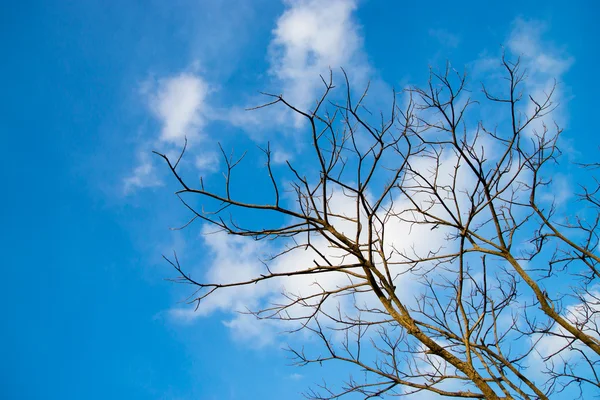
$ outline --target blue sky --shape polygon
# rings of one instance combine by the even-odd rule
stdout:
[[[449,59],[456,68],[481,73],[485,61],[499,57],[502,45],[523,56],[533,69],[533,79],[547,79],[552,74],[560,81],[560,119],[565,127],[565,143],[575,156],[590,160],[598,146],[595,119],[600,82],[597,78],[600,7],[593,1],[570,2],[546,1],[465,2],[460,6],[451,2],[333,1],[328,3],[316,1],[216,0],[137,1],[4,1],[0,5],[1,72],[0,127],[3,152],[0,173],[5,189],[0,199],[2,226],[2,278],[0,298],[4,310],[0,332],[0,397],[8,399],[263,399],[300,398],[299,392],[323,377],[344,377],[344,366],[300,369],[291,367],[281,347],[282,337],[234,313],[239,306],[255,304],[257,293],[242,293],[239,302],[223,297],[192,315],[182,302],[190,290],[163,280],[175,274],[160,256],[177,250],[188,264],[211,273],[230,264],[251,268],[260,249],[215,237],[203,240],[200,224],[180,233],[167,229],[185,221],[185,214],[172,194],[174,184],[151,150],[174,152],[186,136],[190,141],[189,169],[218,178],[217,141],[240,152],[271,141],[276,157],[300,157],[302,145],[295,122],[275,110],[250,114],[242,109],[260,103],[259,90],[288,94],[298,105],[309,104],[316,95],[318,74],[342,66],[349,70],[356,85],[372,81],[374,90],[383,96],[393,88],[426,82],[429,66],[440,67]],[[245,179],[251,168],[239,174],[239,192],[256,191]],[[549,64],[540,63],[539,55],[548,56]],[[293,141],[299,150],[288,148]]]

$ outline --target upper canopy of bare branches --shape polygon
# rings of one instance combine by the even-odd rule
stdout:
[[[303,162],[274,165],[269,143],[263,149],[272,198],[267,202],[254,202],[251,193],[235,195],[234,172],[245,160],[223,152],[225,185],[221,191],[209,190],[202,181],[194,187],[178,169],[186,147],[176,161],[161,154],[181,188],[176,193],[194,220],[201,220],[232,235],[278,240],[279,251],[264,261],[264,271],[249,279],[214,282],[192,279],[176,258],[169,259],[184,281],[198,288],[193,301],[202,308],[202,300],[220,290],[284,279],[288,282],[311,275],[314,286],[297,292],[285,287],[282,301],[253,311],[257,317],[292,321],[292,328],[312,331],[323,343],[321,354],[291,350],[300,365],[337,359],[353,364],[368,373],[368,378],[348,381],[336,390],[325,386],[307,393],[310,398],[329,399],[355,392],[372,398],[382,395],[405,395],[425,390],[445,396],[496,399],[502,398],[545,399],[568,388],[600,387],[600,342],[598,313],[600,308],[598,237],[600,184],[580,188],[578,212],[565,219],[556,205],[544,197],[559,153],[557,142],[561,131],[550,119],[555,106],[552,89],[539,99],[522,92],[525,73],[518,63],[502,59],[505,79],[477,92],[469,92],[467,78],[448,67],[443,73],[432,72],[428,85],[393,95],[388,113],[372,114],[366,105],[368,89],[358,95],[352,92],[344,71],[345,84],[335,89],[332,76],[323,80],[324,91],[311,111],[300,110],[280,95],[267,94],[270,102],[258,108],[282,106],[305,121],[302,129],[313,145]],[[493,107],[508,117],[505,121],[483,122],[476,111],[482,107]],[[309,252],[313,262],[305,264],[276,263],[278,259],[297,251]],[[239,212],[264,213],[261,226],[236,222]],[[598,164],[584,166],[592,171]]]

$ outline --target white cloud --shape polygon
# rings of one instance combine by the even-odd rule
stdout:
[[[541,73],[556,77],[558,77],[568,70],[574,61],[572,57],[565,55],[563,50],[557,48],[550,43],[541,39],[547,28],[543,23],[533,20],[525,20],[518,17],[515,21],[507,43],[508,47],[514,54],[523,56],[527,64],[528,71],[536,73]]]
[[[564,206],[573,196],[575,192],[572,183],[572,179],[563,174],[557,173],[552,176],[552,184],[547,188],[543,188],[541,196],[540,195],[541,200],[551,203],[553,203],[557,206]]]
[[[565,363],[573,368],[577,368],[585,369],[586,362],[578,363],[583,354],[589,354],[590,350],[578,341],[574,341],[572,335],[563,328],[557,325],[553,329],[551,334],[546,334],[539,341],[536,346],[536,351],[529,357],[529,361],[534,367],[534,371],[538,371],[543,378],[543,371],[550,369],[560,370]],[[600,324],[600,287],[596,286],[587,293],[580,297],[581,302],[567,307],[562,316],[573,325],[577,327],[583,332],[599,341],[598,327]],[[537,341],[541,335],[537,335],[531,339]],[[548,361],[544,361],[544,358],[552,356]]]
[[[254,348],[261,348],[268,345],[271,345],[275,342],[277,330],[273,329],[273,321],[258,321],[254,315],[246,313],[238,313],[235,317],[222,323],[229,328],[234,340]]]
[[[554,105],[562,105],[551,114],[532,123],[526,133],[543,132],[544,125],[551,129],[555,121],[564,128],[567,118],[564,108],[564,104],[567,99],[566,93],[567,89],[561,82],[561,78],[570,68],[574,62],[573,58],[562,49],[555,46],[550,42],[543,40],[543,35],[547,28],[544,24],[538,21],[529,21],[519,18],[515,22],[507,43],[508,49],[515,55],[520,57],[523,69],[526,73],[526,78],[524,82],[524,86],[529,94],[538,101],[542,101],[554,88],[554,92],[552,97]],[[528,105],[524,111],[529,116],[533,115],[536,105],[526,99]]]
[[[555,101],[564,100],[565,87],[561,83],[562,76],[568,71],[575,61],[564,48],[560,48],[544,38],[547,26],[540,21],[517,18],[514,22],[512,28],[507,37],[506,41],[507,59],[513,62],[519,57],[521,72],[525,72],[524,84],[528,94],[539,99],[544,92],[548,93],[555,81],[559,84],[558,89],[554,94]],[[485,51],[481,57],[474,62],[474,73],[478,76],[489,78],[491,75],[499,84],[505,85],[498,72],[505,76],[505,71],[499,70],[500,64],[499,59],[495,52],[491,55]],[[523,101],[529,101],[526,97]]]
[[[196,156],[194,164],[197,169],[200,173],[210,173],[217,172],[219,169],[220,162],[218,154],[213,152],[207,152]]]
[[[186,137],[191,138],[199,135],[199,130],[204,122],[203,114],[205,105],[205,101],[209,88],[205,81],[198,76],[190,73],[182,73],[176,76],[159,80],[156,92],[151,94],[149,101],[152,112],[162,125],[161,132],[159,137],[161,141],[179,144]]]
[[[138,163],[131,174],[123,180],[124,193],[128,194],[138,189],[162,185],[150,156],[149,148],[154,148],[166,154],[172,159],[176,158],[181,150],[177,147],[182,145],[185,139],[189,139],[188,147],[195,145],[202,139],[201,129],[205,123],[206,107],[206,98],[209,91],[209,85],[199,76],[192,73],[185,72],[155,81],[151,80],[144,83],[141,89],[141,94],[146,97],[146,101],[152,114],[160,124],[160,132],[156,136],[148,138],[142,143]],[[218,168],[205,156],[199,156],[195,164],[206,172],[212,172],[212,168]]]
[[[288,7],[278,20],[274,30],[270,50],[271,73],[282,83],[284,96],[292,103],[302,108],[310,107],[316,96],[317,92],[323,85],[318,75],[328,76],[330,68],[346,67],[354,76],[358,76],[370,69],[362,59],[362,41],[357,24],[352,15],[357,6],[355,1],[347,0],[301,0],[287,2]]]
[[[293,161],[294,155],[288,151],[284,149],[280,148],[273,151],[272,159],[273,163],[278,164],[284,164],[289,161]]]
[[[235,314],[236,311],[256,310],[274,304],[284,304],[290,301],[287,296],[308,296],[319,293],[323,290],[333,290],[351,284],[350,276],[337,272],[314,275],[304,275],[284,277],[230,290],[217,291],[203,301],[195,315],[179,309],[172,310],[171,316],[184,321],[210,315],[216,311],[223,311],[233,316],[226,323],[235,339],[249,342],[253,345],[273,343],[278,332],[291,326],[271,321],[260,321],[246,314]],[[203,230],[205,244],[209,247],[208,268],[203,266],[205,281],[222,283],[249,280],[267,271],[260,261],[266,256],[282,251],[281,243],[257,242],[249,238],[227,235],[222,232],[210,234],[210,227]],[[440,228],[432,231],[430,226],[415,225],[392,218],[386,225],[386,255],[396,251],[425,254],[430,250],[436,250],[445,245],[448,252],[452,250],[446,242],[446,229]],[[353,316],[358,314],[353,301],[363,308],[382,309],[380,302],[372,293],[362,293],[353,298],[348,296],[329,299],[321,309],[329,314],[336,315],[338,306],[343,314]],[[297,249],[279,257],[269,264],[269,269],[275,273],[284,273],[309,268],[320,258],[314,251]],[[334,207],[334,213],[352,218],[356,212],[356,201],[339,191],[334,191],[329,201]],[[310,242],[333,262],[353,263],[352,259],[341,250],[333,248],[321,237],[312,238]],[[398,297],[411,305],[419,285],[412,284],[413,277],[409,274],[400,274],[394,283],[399,288]],[[332,217],[330,221],[338,231],[350,237],[356,236],[356,224],[345,219]],[[451,173],[456,161],[451,153],[442,162],[441,179],[451,180]],[[311,312],[301,305],[296,305],[286,310],[291,317],[299,317]],[[429,158],[417,159],[414,167],[422,171],[429,170],[435,162]],[[402,210],[411,207],[407,199],[395,198],[395,210]],[[393,267],[392,276],[407,271],[404,267]],[[469,185],[469,177],[461,174],[460,185]],[[425,197],[416,196],[416,201],[426,201]],[[363,240],[367,230],[362,230]],[[396,255],[392,262],[400,260]]]
[[[302,375],[298,373],[293,373],[289,375],[289,379],[295,380],[299,380],[303,378],[303,375]]]
[[[310,110],[323,92],[325,88],[320,76],[328,81],[330,70],[333,74],[334,84],[338,87],[344,86],[340,66],[347,70],[352,88],[360,92],[364,90],[369,80],[373,79],[371,86],[372,99],[391,99],[392,91],[375,76],[364,52],[361,30],[354,15],[358,1],[350,0],[287,0],[285,9],[276,22],[268,49],[269,75],[271,79],[261,90],[282,95],[290,103],[301,110]],[[304,119],[283,107],[269,107],[251,111],[245,110],[274,100],[263,96],[256,96],[243,106],[232,106],[218,118],[225,120],[231,124],[242,129],[255,140],[264,141],[268,137],[276,147],[281,136],[288,137],[302,125]],[[273,161],[277,163],[285,161],[285,157],[291,158],[292,154],[275,154]],[[385,91],[385,96],[374,96],[373,93]],[[286,150],[290,149],[289,143],[284,143]],[[294,149],[294,153],[298,154],[302,149]],[[277,89],[268,89],[269,86]]]
[[[152,163],[149,155],[145,152],[140,152],[138,156],[139,162],[130,175],[124,178],[123,183],[123,189],[125,194],[129,194],[136,189],[161,186],[162,182],[156,175],[155,169]]]
[[[238,312],[263,308],[271,304],[288,302],[283,293],[290,295],[307,295],[320,292],[321,288],[332,289],[348,283],[347,277],[339,273],[318,274],[318,276],[304,275],[261,282],[256,284],[217,291],[202,301],[201,305],[195,313],[179,308],[171,310],[170,316],[183,322],[196,318],[210,315],[217,311],[229,312],[232,317],[223,323],[230,328],[234,339],[258,346],[269,344],[275,341],[277,333],[283,329],[283,325],[275,321],[258,321],[254,316]],[[228,235],[223,232],[212,233],[214,228],[207,227],[203,228],[203,239],[209,250],[208,268],[203,267],[205,281],[223,283],[250,280],[267,272],[261,260],[281,249],[264,242],[257,242],[249,238]],[[307,268],[313,265],[313,260],[319,258],[313,251],[297,251],[286,254],[269,264],[270,271],[280,273]],[[319,249],[327,254],[343,254],[329,249],[323,239],[319,238],[313,242]],[[297,317],[306,314],[306,309],[299,305],[288,309],[289,315]],[[333,313],[338,305],[336,300],[328,302],[326,310]]]

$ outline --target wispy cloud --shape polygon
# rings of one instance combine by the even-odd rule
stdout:
[[[294,380],[301,380],[303,377],[304,376],[298,373],[293,373],[289,375],[288,378]]]
[[[280,17],[273,32],[273,37],[270,47],[271,74],[281,82],[283,93],[292,102],[303,108],[308,107],[315,98],[316,91],[323,86],[318,75],[327,75],[329,68],[348,67],[355,75],[368,67],[361,58],[363,41],[356,21],[352,15],[357,6],[355,1],[335,0],[325,2],[317,0],[302,0],[300,1],[288,1],[286,10]]]
[[[215,172],[219,170],[220,160],[219,155],[214,152],[206,152],[196,156],[194,164],[197,169],[200,173],[210,173]]]
[[[544,23],[540,21],[517,18],[515,21],[507,42],[507,47],[516,55],[522,56],[527,64],[528,70],[537,74],[543,74],[555,77],[560,77],[570,68],[574,61],[572,57],[565,53],[564,49],[561,49],[553,45],[553,43],[543,40],[543,35],[547,31],[547,27]]]
[[[178,144],[186,137],[191,138],[199,136],[200,130],[204,123],[205,100],[209,90],[209,86],[200,76],[189,73],[182,73],[175,76],[159,80],[154,91],[148,94],[150,107],[153,114],[162,126],[159,138],[163,141]]]
[[[137,189],[161,186],[163,182],[157,177],[156,172],[149,155],[147,152],[139,152],[138,157],[138,163],[131,173],[131,174],[124,178],[123,183],[123,189],[125,194],[128,194]]]
[[[355,90],[363,91],[371,79],[371,94],[383,88],[390,89],[377,79],[376,72],[370,64],[366,55],[361,27],[355,15],[358,4],[353,0],[285,0],[285,9],[275,22],[267,52],[267,81],[259,90],[282,95],[290,103],[302,110],[311,110],[325,88],[321,76],[327,81],[332,71],[335,86],[343,86],[341,68],[348,71],[350,83]],[[227,122],[242,129],[255,140],[264,141],[266,137],[273,143],[275,148],[282,147],[279,141],[282,133],[287,137],[298,130],[302,125],[303,118],[282,107],[270,107],[254,111],[245,110],[273,99],[256,96],[243,106],[233,106],[221,117]],[[280,151],[274,162],[281,162],[293,156],[288,148],[287,155]],[[371,96],[372,99],[385,96]],[[385,93],[391,96],[391,90]]]
[[[528,360],[533,367],[533,371],[539,375],[542,380],[545,375],[543,371],[549,370],[560,370],[566,365],[573,369],[585,368],[586,362],[581,361],[585,357],[589,357],[590,350],[575,340],[572,335],[563,328],[557,325],[551,330],[551,334],[542,336],[536,335],[532,336],[531,341],[539,340],[536,345],[536,351],[529,356]],[[600,287],[594,286],[586,293],[579,296],[581,302],[567,306],[562,314],[564,318],[587,334],[596,339],[600,339],[597,328],[600,322]]]
[[[547,27],[544,23],[533,20],[525,20],[520,18],[515,21],[508,43],[508,47],[511,52],[520,57],[524,68],[527,72],[527,78],[524,83],[527,90],[534,99],[540,100],[553,91],[553,105],[561,105],[551,114],[534,122],[527,132],[542,132],[545,127],[552,127],[555,122],[564,128],[569,123],[565,105],[568,100],[568,88],[561,81],[564,74],[568,71],[575,61],[565,50],[556,46],[551,42],[542,39]],[[536,104],[529,102],[526,111],[527,115],[532,115],[535,111]]]
[[[531,135],[534,131],[541,132],[546,127],[551,128],[555,122],[564,128],[568,122],[568,117],[565,104],[569,99],[569,88],[561,81],[563,76],[571,67],[576,60],[564,49],[558,46],[544,37],[548,28],[546,24],[540,21],[517,18],[513,23],[512,28],[506,40],[505,51],[510,61],[520,60],[520,70],[525,73],[525,78],[521,85],[524,91],[538,101],[543,101],[548,94],[552,93],[553,105],[561,105],[550,114],[533,122],[524,132]],[[499,73],[498,55],[493,53],[484,55],[474,62],[474,72],[477,77],[486,76]],[[521,110],[528,116],[533,115],[536,105],[528,99],[523,99],[528,105]],[[503,82],[498,78],[497,83]]]
[[[459,36],[441,28],[431,29],[428,32],[430,36],[434,38],[443,46],[454,48],[458,47],[460,43],[460,38]]]
[[[146,103],[151,114],[159,124],[159,132],[151,133],[140,146],[147,150],[150,146],[170,154],[175,152],[177,147],[182,145],[186,137],[190,147],[196,145],[207,137],[201,132],[207,121],[208,106],[206,101],[211,89],[209,85],[200,75],[189,72],[184,72],[171,76],[145,82],[140,91]],[[132,173],[123,180],[124,193],[128,194],[137,189],[159,186],[161,182],[148,151],[140,152],[138,162]],[[215,154],[199,154],[196,159],[195,166],[203,172],[215,172],[218,168],[219,161]]]
[[[296,296],[310,296],[345,286],[349,283],[349,276],[337,272],[286,277],[285,273],[307,268],[320,258],[319,254],[326,254],[329,260],[342,260],[347,263],[352,263],[346,253],[332,247],[326,239],[319,237],[311,239],[311,243],[318,249],[319,253],[308,250],[287,252],[269,263],[269,271],[282,274],[281,279],[261,282],[257,284],[237,288],[233,291],[224,290],[215,292],[205,299],[195,314],[179,308],[172,310],[170,316],[185,323],[196,317],[206,317],[219,310],[232,316],[225,322],[235,340],[245,342],[254,347],[270,344],[277,340],[276,333],[291,327],[279,321],[258,320],[252,315],[236,313],[250,309],[256,310],[274,304],[283,304]],[[203,231],[203,240],[208,249],[207,265],[202,265],[205,280],[220,283],[249,280],[267,272],[260,260],[286,250],[285,243],[257,242],[249,238],[228,235],[223,232],[213,233],[211,228],[206,227]],[[386,225],[387,245],[386,254],[397,250],[422,253],[446,245],[446,233],[443,228],[432,231],[428,226],[411,224],[392,219]],[[353,300],[347,296],[330,299],[320,308],[332,316],[339,309],[348,316],[357,313],[354,301],[366,308],[377,308],[381,306],[373,293],[358,293]],[[351,216],[356,212],[356,202],[339,191],[332,191],[329,204],[335,204],[336,214]],[[412,302],[415,286],[410,284],[411,277],[407,274],[399,274],[396,284],[403,289],[399,296],[403,301]],[[357,234],[355,224],[344,219],[332,218],[331,222],[337,230],[352,238]],[[296,304],[286,309],[286,315],[291,318],[298,318],[313,310],[303,305]],[[407,199],[396,198],[393,206],[399,210],[411,207]],[[440,175],[450,177],[450,172],[455,163],[455,159],[445,159],[442,167],[449,173]],[[432,160],[424,158],[416,162],[425,170],[431,167]]]

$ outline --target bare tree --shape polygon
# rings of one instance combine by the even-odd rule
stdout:
[[[324,384],[304,394],[311,399],[331,399],[358,392],[366,398],[405,395],[426,391],[449,397],[497,399],[546,399],[576,387],[581,392],[600,389],[600,313],[599,262],[600,185],[597,180],[583,186],[569,217],[547,196],[560,154],[556,143],[562,130],[551,122],[553,89],[538,99],[523,92],[525,75],[519,63],[502,58],[503,78],[478,92],[467,90],[467,78],[448,67],[441,73],[431,72],[428,86],[411,88],[393,96],[389,114],[372,115],[365,105],[368,89],[355,96],[344,71],[343,101],[339,101],[331,77],[323,80],[324,92],[311,111],[301,110],[280,95],[267,94],[271,102],[257,108],[282,106],[305,121],[305,133],[311,137],[311,169],[305,171],[288,161],[283,168],[274,165],[269,144],[263,150],[266,160],[265,172],[272,188],[272,200],[265,203],[252,202],[252,192],[236,196],[233,172],[244,161],[223,152],[225,184],[222,191],[209,190],[202,181],[195,187],[177,169],[186,149],[175,161],[160,153],[181,187],[176,194],[195,219],[231,234],[261,240],[277,240],[281,250],[264,261],[264,271],[249,279],[210,283],[192,278],[176,257],[167,258],[180,274],[180,280],[197,288],[192,301],[202,308],[202,300],[218,291],[275,280],[313,276],[316,289],[309,293],[284,292],[285,301],[252,311],[257,318],[291,321],[294,328],[313,332],[323,346],[318,350],[289,349],[299,365],[337,360],[356,365],[368,378],[350,379],[334,388]],[[273,269],[270,264],[287,253],[309,251],[314,262],[287,269]],[[490,123],[479,119],[477,110],[484,106],[507,114],[508,120]],[[262,226],[235,222],[239,211],[264,214]],[[321,276],[342,276],[335,286],[321,284]],[[413,234],[424,242],[401,243]],[[592,173],[598,163],[581,166]]]

